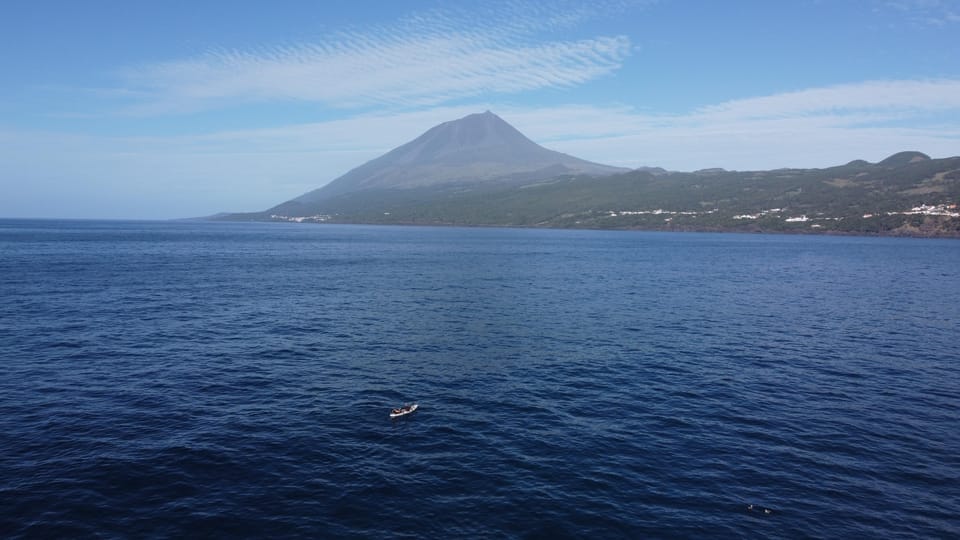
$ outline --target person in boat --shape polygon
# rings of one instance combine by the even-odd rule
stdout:
[[[392,409],[392,414],[400,414],[405,411],[404,410],[400,408],[396,408]]]

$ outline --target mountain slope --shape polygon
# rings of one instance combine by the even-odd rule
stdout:
[[[215,219],[311,222],[515,226],[776,232],[799,232],[960,236],[960,157],[935,159],[916,151],[899,152],[875,164],[862,160],[824,169],[781,169],[766,171],[731,171],[714,168],[685,173],[647,167],[630,171],[597,164],[543,148],[492,113],[488,112],[437,125],[417,138],[353,170],[321,188],[259,213],[226,215]]]
[[[858,159],[845,165],[822,169],[783,169],[768,171],[745,171],[705,170],[689,173],[638,170],[600,177],[567,174],[525,185],[494,184],[468,189],[441,189],[430,187],[348,193],[320,204],[323,213],[304,221],[355,223],[562,227],[625,229],[878,234],[922,236],[960,236],[960,157],[933,159],[912,153],[900,153],[875,165]],[[275,216],[280,221],[294,218]]]
[[[495,114],[488,111],[438,125],[411,141],[350,171],[325,186],[307,193],[267,211],[287,215],[309,215],[318,209],[317,204],[346,194],[376,190],[399,190],[429,187],[443,187],[498,183],[523,183],[552,177],[563,174],[583,174],[602,175],[623,172],[628,170],[590,162],[547,149],[533,142]]]

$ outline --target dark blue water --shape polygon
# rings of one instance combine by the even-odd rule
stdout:
[[[641,538],[956,538],[960,532],[960,242],[934,240],[563,231],[173,223],[0,221],[0,536],[8,537]],[[412,417],[390,421],[388,409],[414,400],[422,406]]]

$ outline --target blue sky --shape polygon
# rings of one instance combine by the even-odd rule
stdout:
[[[8,0],[0,9],[0,217],[131,218],[161,219],[263,209],[320,186],[440,123],[489,108],[543,146],[595,161],[627,167],[660,166],[679,171],[713,167],[744,170],[784,167],[825,167],[863,158],[874,162],[900,150],[919,150],[938,158],[960,154],[960,0],[710,1],[650,0],[434,2],[296,1],[167,2]]]

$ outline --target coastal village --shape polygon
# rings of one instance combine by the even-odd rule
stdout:
[[[805,214],[795,215],[790,215],[788,208],[772,208],[751,214],[742,214],[731,216],[735,220],[756,220],[766,217],[781,217],[785,223],[802,223],[811,222],[811,228],[819,228],[823,226],[814,222],[818,221],[840,221],[845,217],[832,217],[819,214],[815,216],[809,216]],[[928,205],[924,204],[900,211],[868,213],[862,215],[863,219],[877,218],[884,215],[913,215],[936,216],[955,218],[960,218],[960,212],[956,203],[948,204]],[[675,211],[660,209],[655,210],[609,211],[607,215],[614,218],[624,216],[649,215],[665,215],[664,222],[673,222],[673,216],[691,216],[708,215],[718,213],[718,208],[706,211]]]
[[[290,216],[271,214],[270,219],[274,221],[282,221],[300,223],[324,223],[333,219],[332,215],[319,214],[311,216]]]
[[[786,223],[809,223],[810,228],[815,229],[823,228],[822,224],[816,222],[841,221],[845,217],[835,217],[819,214],[811,216],[806,214],[794,215],[790,213],[789,208],[772,208],[749,214],[740,214],[732,216],[732,220],[745,221],[771,217],[780,218]],[[883,216],[902,215],[911,215],[934,216],[953,218],[960,218],[960,210],[956,203],[931,205],[924,204],[900,211],[868,213],[862,215],[863,219],[879,218]],[[651,210],[611,210],[600,213],[608,218],[616,218],[632,216],[663,216],[664,223],[670,223],[678,216],[686,216],[693,217],[717,214],[719,209],[714,209],[703,211],[676,211],[659,208]],[[308,216],[291,216],[272,214],[269,219],[276,221],[303,223],[324,223],[335,221],[335,215],[319,214]],[[577,224],[583,223],[578,220]]]

